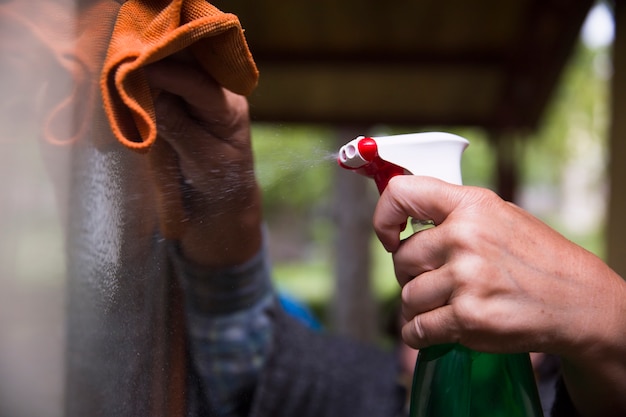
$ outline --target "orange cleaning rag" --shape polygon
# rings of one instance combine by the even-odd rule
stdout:
[[[146,151],[155,141],[157,134],[153,96],[142,69],[146,65],[188,48],[203,69],[221,85],[238,94],[249,95],[257,85],[258,71],[249,50],[238,18],[234,14],[225,13],[203,0],[128,0],[120,8],[104,64],[100,82],[105,110],[113,132],[120,142],[133,150]]]

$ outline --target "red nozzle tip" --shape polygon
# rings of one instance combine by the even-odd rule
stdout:
[[[378,154],[377,149],[377,145],[374,139],[369,137],[365,137],[358,142],[358,150],[363,159],[370,162],[374,160]]]

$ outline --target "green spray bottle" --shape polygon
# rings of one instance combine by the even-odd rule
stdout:
[[[459,344],[449,344],[428,347],[419,351],[414,373],[410,405],[410,417],[544,417],[530,360],[528,353],[498,354],[476,352]],[[453,184],[462,184],[460,164],[462,153],[470,143],[460,136],[439,132],[420,133],[377,137],[358,137],[340,148],[338,159],[338,165],[374,179],[381,194],[389,181],[395,175],[419,175],[435,177]],[[413,219],[412,224],[415,232],[434,226],[430,220]]]

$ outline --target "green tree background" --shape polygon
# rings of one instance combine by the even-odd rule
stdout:
[[[598,255],[603,256],[603,192],[606,182],[604,171],[608,115],[608,93],[610,74],[609,50],[605,47],[591,49],[581,41],[570,60],[538,129],[524,137],[520,146],[521,172],[520,197],[515,201],[570,238]],[[333,226],[331,212],[333,170],[339,169],[335,161],[336,128],[330,126],[257,124],[253,124],[253,142],[256,158],[256,168],[263,191],[265,216],[270,229],[275,281],[280,289],[316,307],[327,303],[333,288],[331,259]],[[494,153],[488,142],[486,131],[469,127],[447,130],[469,138],[471,145],[463,156],[464,183],[492,188],[494,184]],[[376,294],[381,301],[394,297],[399,290],[394,277],[391,260],[373,237],[374,258],[373,275]],[[580,222],[565,221],[572,209],[568,206],[572,187],[583,193],[593,193],[598,203],[590,210],[581,210]],[[385,134],[438,130],[442,128],[417,126],[374,127]],[[575,180],[577,175],[585,180],[577,184]]]

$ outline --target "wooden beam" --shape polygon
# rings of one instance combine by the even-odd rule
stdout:
[[[495,152],[496,162],[495,171],[496,193],[505,200],[515,203],[520,183],[520,167],[519,161],[520,147],[524,143],[520,138],[521,133],[509,131],[505,132],[501,131],[497,133],[493,132],[490,133],[490,143]]]

